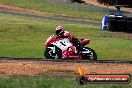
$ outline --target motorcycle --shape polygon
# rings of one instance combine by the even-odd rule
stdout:
[[[80,41],[76,38],[74,36],[73,40],[77,41],[77,44],[75,45],[68,39],[70,38],[56,38],[55,35],[51,35],[47,40],[45,43],[46,48],[44,52],[44,57],[45,55],[46,59],[63,59],[61,60],[66,59],[71,59],[86,60],[97,60],[97,56],[96,52],[92,49],[88,47],[85,47],[85,45],[89,44],[90,40],[88,39],[81,39]]]

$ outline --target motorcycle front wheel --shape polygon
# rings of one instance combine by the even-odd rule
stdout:
[[[58,52],[53,53],[53,50],[49,48],[46,48],[45,52],[44,50],[44,55],[46,59],[61,59],[61,54],[62,53]]]

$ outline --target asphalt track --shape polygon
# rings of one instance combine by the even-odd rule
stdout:
[[[100,26],[100,23],[92,22],[79,21],[74,19],[70,19],[61,17],[58,18],[57,16],[57,18],[55,17],[41,16],[31,14],[25,13],[13,12],[8,10],[2,9],[0,7],[0,14],[7,14],[16,16],[20,16],[33,18],[38,19],[45,19],[51,21],[58,21],[70,23],[82,24],[87,25]]]
[[[78,59],[70,60],[61,60],[59,59],[55,60],[51,59],[39,58],[19,58],[5,57],[0,57],[0,62],[4,62],[13,61],[27,61],[25,62],[30,61],[35,61],[46,62],[50,62],[48,61],[53,62],[68,62],[81,63],[114,63],[119,64],[117,63],[121,64],[120,63],[128,64],[132,64],[132,61],[128,61],[118,60],[76,60]]]

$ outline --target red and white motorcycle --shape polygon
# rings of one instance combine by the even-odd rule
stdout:
[[[45,44],[46,48],[45,52],[44,50],[44,55],[46,58],[47,59],[63,59],[61,60],[66,59],[71,59],[86,60],[95,60],[97,59],[97,55],[95,51],[92,49],[88,47],[83,47],[86,45],[91,41],[88,39],[81,39],[79,42],[78,40],[77,38],[73,38],[76,39],[78,42],[78,43],[79,44],[75,45],[71,42],[70,42],[69,38],[57,38],[53,35],[51,35],[47,40]]]

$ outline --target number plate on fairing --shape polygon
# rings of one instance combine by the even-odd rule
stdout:
[[[59,48],[63,51],[67,49],[68,47],[72,46],[72,43],[68,40],[70,39],[66,38],[65,39],[54,42],[53,45],[57,46]]]

